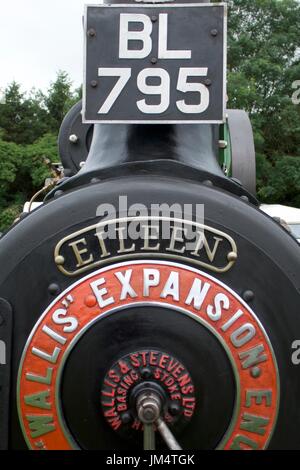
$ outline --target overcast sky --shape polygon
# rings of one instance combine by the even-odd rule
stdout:
[[[76,87],[82,83],[83,67],[83,38],[82,19],[84,8],[84,4],[89,3],[93,4],[102,3],[101,1],[75,0],[0,0],[0,90],[13,80],[21,83],[25,91],[33,87],[47,89],[50,81],[54,80],[59,69],[68,71]]]

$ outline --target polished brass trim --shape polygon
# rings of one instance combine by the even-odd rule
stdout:
[[[203,224],[187,220],[175,218],[154,216],[153,218],[149,216],[145,217],[127,217],[100,222],[80,230],[65,237],[56,245],[54,252],[54,260],[59,270],[66,276],[73,277],[101,266],[114,262],[121,262],[128,259],[142,259],[146,256],[149,258],[155,258],[160,257],[169,260],[185,260],[192,264],[206,268],[217,273],[224,273],[230,270],[235,263],[238,257],[237,246],[232,237],[221,231]],[[75,271],[68,271],[62,262],[63,258],[60,253],[61,248],[65,243],[89,232],[113,224],[119,224],[131,222],[135,222],[144,221],[171,222],[193,226],[202,230],[222,237],[230,244],[231,248],[228,252],[227,256],[228,262],[225,267],[220,267],[209,264],[199,260],[182,255],[170,254],[158,251],[154,252],[135,253],[132,252],[124,255],[108,257],[94,262]]]

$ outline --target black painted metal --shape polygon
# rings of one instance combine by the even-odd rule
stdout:
[[[227,110],[228,118],[228,124],[230,135],[232,159],[232,176],[240,180],[245,188],[253,194],[256,194],[256,159],[253,133],[251,123],[248,114],[242,110],[234,110]]]
[[[12,330],[13,326],[12,309],[11,305],[4,299],[0,298],[0,450],[7,450],[8,448],[9,429],[10,401],[10,390],[11,384],[10,380],[11,370],[12,342]]]
[[[76,438],[81,448],[93,450],[117,449],[122,450],[142,448],[143,433],[132,429],[130,425],[124,425],[115,432],[107,423],[101,407],[101,391],[106,373],[121,357],[134,351],[149,349],[157,351],[161,350],[180,361],[187,369],[194,384],[197,404],[194,415],[190,420],[178,415],[174,423],[168,425],[179,440],[184,449],[208,449],[217,447],[230,423],[234,404],[235,393],[234,380],[231,365],[221,345],[207,329],[192,319],[167,308],[152,306],[150,307],[132,307],[101,320],[83,336],[72,352],[67,362],[62,387],[62,401],[65,412],[65,418],[72,433]],[[81,376],[74,394],[74,382],[71,378]],[[162,450],[166,449],[162,441],[158,439],[157,447]],[[207,362],[215,374],[207,373]]]
[[[238,258],[233,267],[225,273],[213,273],[207,268],[203,269],[224,283],[249,302],[269,335],[278,363],[281,386],[281,400],[277,425],[269,447],[273,449],[299,449],[300,413],[299,409],[300,379],[299,368],[291,362],[292,346],[300,330],[299,302],[300,256],[299,245],[286,231],[258,209],[256,200],[239,185],[223,176],[217,162],[217,134],[212,126],[150,126],[130,125],[118,126],[104,125],[95,127],[94,140],[86,166],[78,175],[62,183],[50,196],[44,206],[25,217],[0,239],[0,296],[8,301],[0,300],[0,313],[5,321],[0,326],[0,339],[4,339],[7,345],[6,365],[0,367],[0,448],[25,449],[26,445],[21,432],[17,411],[16,384],[21,355],[31,331],[43,312],[53,300],[53,296],[70,286],[82,276],[68,277],[59,272],[54,260],[54,248],[64,237],[98,222],[97,209],[100,204],[112,204],[117,208],[119,195],[126,195],[129,204],[144,203],[148,208],[152,204],[205,204],[205,224],[229,234],[237,244]],[[67,362],[63,385],[64,408],[70,428],[83,447],[95,449],[95,434],[89,435],[89,428],[79,423],[91,411],[86,409],[87,401],[78,402],[78,398],[92,395],[92,401],[101,385],[101,371],[106,371],[117,355],[147,346],[169,350],[179,357],[200,383],[209,384],[218,406],[223,398],[218,395],[222,385],[213,391],[215,369],[210,363],[221,364],[224,358],[218,354],[218,349],[204,331],[177,323],[183,319],[167,319],[172,313],[165,311],[149,315],[146,310],[139,312],[140,323],[134,317],[136,313],[133,309],[116,324],[117,317],[107,318],[106,331],[96,326],[84,337]],[[226,420],[220,422],[220,412],[207,417],[211,433],[204,445],[211,448],[219,438],[218,432],[220,425],[226,428]],[[197,421],[185,431],[186,448],[192,443],[199,427]],[[106,441],[113,449],[127,447],[122,443],[113,441],[116,437],[107,432]],[[99,337],[105,346],[106,364],[102,363],[97,351]],[[198,357],[205,348],[213,359],[199,363]],[[231,399],[230,377],[228,373],[226,410]],[[72,155],[66,155],[67,168],[77,164]],[[102,426],[101,420],[95,423],[92,415],[93,431]],[[97,245],[91,245],[92,255],[97,258]],[[81,127],[78,118],[79,104],[73,120]],[[73,380],[83,373],[86,381]],[[161,331],[169,328],[172,334],[162,335]],[[189,263],[188,259],[184,260],[174,257],[174,261]],[[86,368],[78,370],[84,358]],[[14,323],[12,343],[12,309],[14,316]],[[65,135],[73,128],[66,124]],[[202,375],[197,375],[198,366],[202,368]],[[8,379],[11,365],[11,385]],[[97,396],[100,416],[100,400]],[[106,262],[114,263],[113,257]]]
[[[54,300],[48,289],[53,282],[63,291],[82,276],[71,278],[63,275],[54,263],[54,248],[62,238],[97,222],[96,211],[100,203],[118,205],[119,195],[128,195],[128,205],[139,202],[147,205],[164,203],[171,204],[179,201],[183,204],[205,203],[205,224],[223,231],[234,238],[238,248],[238,258],[233,268],[226,273],[218,274],[205,269],[241,295],[249,289],[255,294],[250,306],[258,316],[271,339],[278,362],[281,385],[281,402],[277,427],[270,445],[271,449],[299,448],[298,430],[300,425],[300,416],[298,402],[300,391],[300,376],[298,367],[291,363],[291,346],[300,330],[299,303],[300,254],[299,245],[286,231],[255,207],[225,191],[180,177],[162,175],[154,177],[150,171],[148,175],[136,174],[119,177],[111,175],[111,179],[71,190],[67,194],[52,200],[13,227],[0,241],[0,265],[6,267],[0,271],[0,296],[9,300],[14,309],[14,350],[12,367],[10,448],[21,449],[26,447],[20,429],[16,407],[16,379],[22,351],[33,327],[46,307]],[[76,396],[76,382],[72,381],[73,392]],[[213,370],[208,368],[207,373],[212,374]],[[218,421],[213,424],[218,428]]]
[[[90,148],[93,135],[93,125],[86,125],[82,123],[82,117],[81,113],[82,109],[82,102],[80,101],[75,105],[73,106],[66,116],[61,126],[58,140],[59,146],[59,153],[64,169],[65,176],[70,176],[77,173],[80,169],[80,164],[86,161]]]
[[[85,66],[86,74],[83,116],[86,122],[152,122],[216,121],[221,123],[224,118],[224,72],[224,40],[224,5],[213,6],[203,5],[177,6],[173,3],[154,5],[142,3],[119,7],[107,5],[92,6],[88,7],[86,22],[86,61]],[[129,59],[119,58],[120,26],[120,17],[122,13],[143,15],[149,18],[155,17],[156,21],[152,23],[152,48],[147,57],[139,59]],[[142,112],[137,105],[137,101],[145,99],[148,105],[155,105],[159,103],[157,97],[146,96],[138,89],[137,80],[139,73],[148,68],[151,73],[161,68],[167,74],[170,81],[170,100],[168,108],[162,112]],[[182,113],[175,104],[184,98],[189,105],[199,105],[199,93],[189,93],[185,95],[177,89],[179,70],[186,67],[205,67],[209,70],[207,76],[197,77],[197,82],[207,85],[209,96],[209,106],[201,113]],[[98,69],[107,67],[115,69],[130,68],[131,75],[122,91],[109,111],[103,115],[98,112],[113,89],[118,77],[98,77]],[[163,59],[158,56],[159,20],[158,15],[162,13],[168,15],[168,44],[170,50],[178,50],[191,51],[191,59]],[[132,41],[131,49],[139,48],[140,44]],[[157,75],[155,80],[148,79],[147,84],[157,84]],[[196,81],[191,76],[188,82]]]

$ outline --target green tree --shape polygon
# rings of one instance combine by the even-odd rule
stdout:
[[[55,82],[51,83],[50,88],[48,91],[48,94],[45,99],[45,104],[48,111],[49,126],[49,130],[52,132],[57,133],[66,114],[71,107],[74,103],[74,96],[72,90],[72,83],[67,73],[62,71],[60,71],[57,75]]]
[[[299,31],[300,17],[300,3],[295,0],[229,0],[229,17],[228,83],[229,107],[246,109],[249,113],[253,125],[257,152],[258,175],[258,194],[266,203],[279,202],[289,204],[299,204],[299,200],[289,186],[291,182],[291,172],[297,179],[300,154],[300,107],[293,104],[291,98],[293,92],[292,83],[300,77],[300,63],[299,59],[300,37]],[[289,175],[289,180],[285,177],[280,177],[280,170]],[[278,183],[274,184],[277,177]]]
[[[27,144],[32,143],[43,135],[47,130],[47,112],[43,105],[43,96],[39,91],[32,90],[28,96],[22,92],[19,84],[12,82],[5,90],[0,105],[0,126],[2,138],[7,141],[22,144]]]

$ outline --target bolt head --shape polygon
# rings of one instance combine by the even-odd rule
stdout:
[[[55,257],[55,263],[58,265],[63,265],[65,262],[65,258],[63,256],[59,255]]]
[[[171,415],[176,416],[180,413],[181,409],[180,411],[180,405],[176,403],[171,403],[169,406],[169,411]]]
[[[92,80],[91,82],[91,86],[92,88],[96,88],[98,85],[98,84],[97,80]]]
[[[77,143],[79,139],[77,135],[75,134],[73,134],[69,136],[69,141],[74,144],[75,144]]]
[[[98,178],[96,177],[91,179],[91,184],[96,184],[100,182],[101,180]]]
[[[248,302],[252,301],[253,300],[255,296],[253,291],[249,290],[246,290],[243,294],[242,296],[245,301]]]
[[[124,412],[121,416],[121,420],[123,424],[129,424],[132,420],[132,416],[130,412]]]
[[[88,30],[88,36],[91,37],[95,37],[96,35],[96,31],[92,28]]]
[[[151,370],[149,368],[146,368],[142,369],[141,373],[141,377],[145,380],[147,380],[151,378],[152,374]]]
[[[210,180],[205,180],[204,182],[203,180],[203,185],[210,187],[214,186],[213,185],[213,182]]]
[[[204,84],[207,86],[211,86],[212,82],[211,79],[207,78],[206,80],[205,78]]]
[[[60,293],[60,288],[58,284],[54,283],[53,283],[49,285],[48,290],[51,295],[56,295]]]
[[[261,373],[261,371],[260,367],[256,366],[252,368],[251,371],[251,375],[253,378],[257,378],[260,377]]]
[[[58,198],[63,195],[63,191],[61,190],[57,190],[54,195],[54,198]]]
[[[211,35],[214,37],[216,37],[218,34],[218,30],[216,29],[212,29],[211,31]]]
[[[227,257],[228,261],[233,262],[231,261],[236,261],[238,256],[236,252],[231,252],[229,253],[228,253]]]
[[[156,64],[157,62],[157,58],[151,58],[151,62],[152,64]]]

